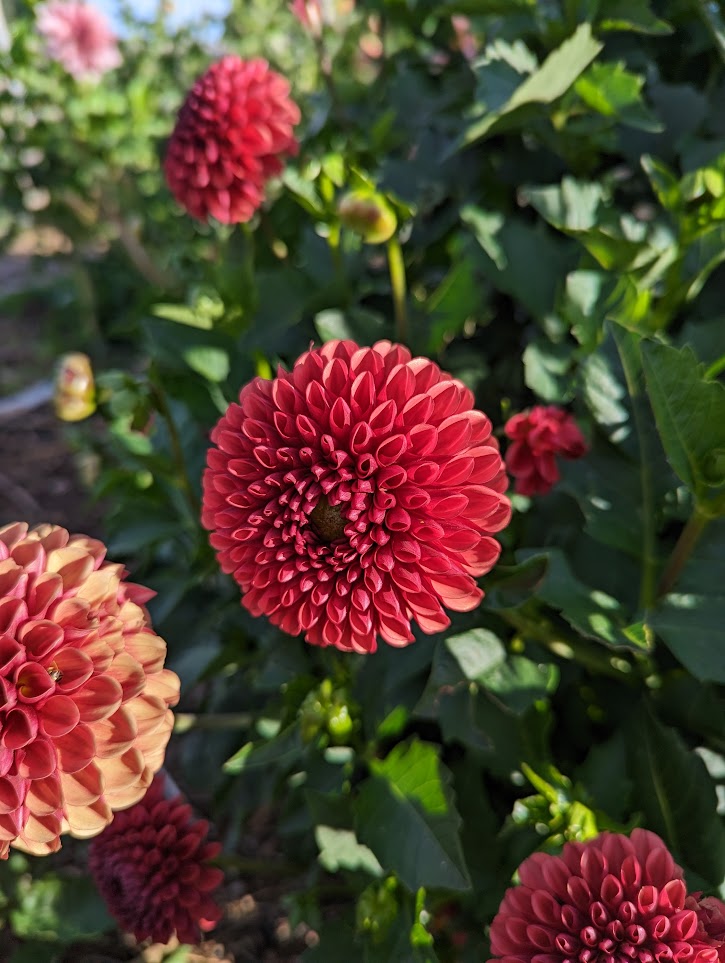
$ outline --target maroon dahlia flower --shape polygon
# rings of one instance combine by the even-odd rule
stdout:
[[[300,111],[289,95],[289,83],[260,59],[245,61],[229,54],[212,65],[194,84],[181,109],[167,149],[164,166],[167,182],[176,199],[193,217],[206,222],[210,216],[229,224],[249,221],[263,201],[266,181],[282,172],[282,157],[296,154],[298,147],[292,128],[300,121]]]
[[[393,646],[403,646],[412,641],[411,620],[432,634],[450,625],[443,606],[458,612],[474,609],[484,594],[473,579],[491,570],[501,551],[492,534],[503,529],[511,517],[503,462],[487,416],[473,408],[473,393],[426,358],[412,358],[407,348],[384,341],[365,349],[350,341],[334,341],[302,355],[289,373],[280,369],[275,380],[256,379],[242,389],[238,404],[232,404],[214,429],[205,473],[202,522],[209,530],[223,570],[233,575],[243,590],[242,602],[253,615],[266,615],[289,634],[305,633],[308,643],[361,652],[375,652],[377,635]]]
[[[166,944],[175,932],[180,942],[192,944],[199,942],[202,933],[212,930],[223,914],[211,896],[223,880],[223,872],[208,863],[220,853],[221,845],[207,841],[209,822],[193,819],[190,806],[179,795],[164,798],[164,776],[157,776],[143,799],[133,807],[116,814],[114,821],[90,845],[89,868],[109,910],[123,930],[131,933],[140,941],[147,939]]]
[[[566,411],[555,406],[536,406],[528,411],[512,416],[503,429],[512,442],[506,453],[506,467],[515,479],[515,491],[519,494],[528,496],[547,493],[560,478],[555,456],[562,456],[568,459],[581,458],[587,451],[586,442],[574,418]]]
[[[559,856],[535,852],[519,868],[520,885],[507,890],[490,931],[492,957],[506,963],[683,963],[718,963],[720,941],[722,917],[687,895],[683,874],[658,835],[636,828],[630,838],[609,832],[585,843],[568,842]]]

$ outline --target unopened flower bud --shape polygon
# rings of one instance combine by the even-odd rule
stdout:
[[[93,414],[96,409],[96,396],[94,378],[90,360],[85,353],[73,352],[63,355],[60,359],[57,367],[54,385],[54,405],[57,416],[62,420],[72,422],[83,420]]]
[[[361,235],[365,243],[374,244],[383,243],[391,238],[397,228],[397,219],[394,211],[382,195],[368,190],[354,190],[344,196],[339,205],[338,212],[343,225]]]

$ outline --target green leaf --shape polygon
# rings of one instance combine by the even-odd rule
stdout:
[[[590,108],[605,116],[615,118],[625,125],[653,132],[659,132],[663,129],[662,125],[642,101],[641,92],[646,78],[627,70],[622,62],[611,63],[594,63],[579,79],[575,85],[575,91]]]
[[[719,519],[712,522],[696,544],[672,591],[662,599],[651,613],[649,623],[677,658],[694,676],[702,681],[725,683],[725,647],[723,643],[723,626],[725,622],[725,582],[722,577],[725,570],[725,520]]]
[[[548,558],[544,555],[534,556],[519,564],[513,566],[497,565],[486,581],[487,592],[486,599],[487,608],[512,608],[522,604],[538,589],[546,573],[548,566]]]
[[[619,602],[602,591],[591,588],[578,580],[574,575],[563,552],[557,549],[549,549],[546,553],[549,562],[547,574],[537,592],[538,597],[561,612],[564,619],[583,636],[614,646],[632,647],[632,643],[623,632],[626,621]],[[528,549],[517,553],[517,559],[523,560],[542,553],[542,549]]]
[[[570,241],[553,236],[540,223],[533,226],[518,218],[510,217],[499,222],[498,217],[468,205],[462,213],[462,219],[469,228],[478,245],[471,244],[469,250],[475,257],[475,266],[485,274],[496,288],[509,294],[524,305],[535,317],[545,318],[555,307],[560,278],[573,268],[577,251]]]
[[[385,323],[383,317],[375,312],[360,308],[352,308],[345,312],[335,309],[327,309],[318,313],[314,319],[315,327],[322,341],[351,339],[363,344],[384,336]]]
[[[483,628],[477,628],[459,635],[450,636],[445,639],[445,645],[452,654],[465,677],[470,680],[476,680],[506,659],[506,653],[504,647],[495,634]]]
[[[607,0],[602,6],[598,25],[601,29],[613,31],[630,31],[653,35],[667,35],[673,33],[673,28],[665,21],[656,16],[652,11],[647,0]]]
[[[352,871],[359,870],[378,877],[383,875],[383,870],[375,856],[369,848],[359,843],[353,831],[344,829],[339,829],[319,824],[315,829],[315,839],[320,850],[318,858],[322,866],[329,872],[336,872],[343,868]]]
[[[67,942],[80,938],[97,935],[112,925],[103,901],[92,881],[87,878],[61,878],[49,875],[41,879],[32,879],[28,876],[19,880],[16,896],[18,905],[10,914],[13,930],[18,936]]]
[[[544,402],[562,403],[570,399],[573,389],[572,369],[575,362],[571,344],[558,344],[543,339],[529,343],[523,353],[524,376],[526,385]]]
[[[256,743],[249,742],[244,745],[230,758],[225,762],[223,767],[224,771],[235,775],[243,771],[274,766],[288,766],[300,757],[303,748],[301,740],[299,726],[291,725],[266,742]]]
[[[191,368],[203,377],[212,382],[222,382],[229,373],[230,368],[229,353],[224,349],[209,345],[196,345],[186,348],[182,353],[185,361]]]
[[[450,772],[438,759],[438,746],[416,740],[396,746],[384,760],[371,762],[372,775],[363,785],[354,805],[358,838],[372,850],[386,871],[393,871],[413,891],[422,886],[467,891],[471,885],[459,838],[460,818],[455,807]]]
[[[688,345],[680,350],[653,341],[643,341],[641,347],[643,368],[659,434],[669,462],[677,475],[693,492],[697,500],[706,500],[713,488],[718,489],[725,486],[725,386],[716,381],[707,381],[703,376],[704,369]]]
[[[688,748],[676,731],[662,725],[650,710],[643,706],[635,713],[627,739],[629,773],[634,785],[634,799],[645,815],[647,827],[661,835],[677,859],[696,872],[712,886],[719,886],[725,875],[725,825],[716,812],[717,802],[714,785],[701,758]]]
[[[571,36],[556,50],[549,54],[544,63],[519,86],[502,106],[472,124],[465,133],[463,143],[470,144],[481,139],[491,132],[499,120],[519,108],[531,104],[549,104],[564,94],[601,50],[603,45],[592,37],[590,23],[581,23]]]
[[[508,660],[493,668],[479,679],[481,684],[512,712],[518,715],[525,713],[536,700],[544,698],[556,690],[559,680],[559,670],[554,663],[538,663],[521,656],[512,655]]]
[[[213,326],[213,320],[209,317],[198,314],[194,309],[186,305],[161,303],[154,305],[153,310],[155,316],[164,319],[173,321],[182,324],[206,330],[211,330]]]

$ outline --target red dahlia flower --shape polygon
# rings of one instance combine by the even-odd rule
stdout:
[[[587,449],[585,440],[573,417],[562,409],[555,406],[536,406],[528,411],[515,415],[508,420],[504,428],[506,434],[513,442],[506,452],[506,467],[515,479],[515,491],[519,494],[528,496],[547,493],[560,478],[555,456],[560,455],[569,459],[576,459],[584,455]]]
[[[211,896],[223,880],[223,871],[208,864],[221,850],[220,844],[207,842],[208,821],[193,819],[190,806],[178,795],[164,799],[164,776],[157,776],[143,799],[131,808],[116,814],[114,820],[90,845],[89,868],[110,911],[122,929],[133,934],[139,942],[149,938],[158,943],[167,943],[175,932],[180,942],[192,944],[199,942],[202,933],[212,930],[223,914]]]
[[[709,934],[692,897],[688,898],[681,868],[677,866],[662,840],[650,831],[635,829],[630,838],[609,832],[585,843],[568,842],[559,856],[535,852],[519,868],[520,885],[507,890],[490,932],[492,956],[506,963],[660,963],[718,963],[718,941]]]
[[[472,610],[484,595],[473,579],[492,569],[501,549],[491,534],[502,530],[511,518],[503,462],[487,416],[473,409],[473,393],[426,358],[412,358],[407,348],[384,341],[365,349],[350,341],[334,341],[304,354],[289,373],[280,369],[272,382],[258,378],[242,389],[238,404],[232,404],[214,429],[205,473],[202,522],[209,530],[223,570],[233,575],[243,590],[243,603],[253,615],[266,615],[289,634],[305,633],[309,643],[362,652],[375,652],[377,634],[390,644],[401,647],[412,641],[411,620],[430,634],[450,625],[442,606],[457,611]]]
[[[260,58],[248,61],[229,55],[214,63],[195,83],[180,110],[175,128],[169,141],[164,167],[167,182],[176,199],[192,216],[204,222],[210,216],[229,224],[249,221],[263,201],[266,181],[282,171],[282,156],[296,154],[298,147],[292,127],[300,121],[300,110],[289,97],[289,83]]]
[[[64,528],[45,525],[30,531],[23,522],[0,528],[0,858],[6,858],[11,844],[39,856],[58,849],[63,831],[82,838],[98,834],[112,818],[112,811],[133,804],[143,795],[162,762],[173,722],[169,707],[178,700],[179,679],[163,666],[167,645],[152,631],[143,604],[155,593],[124,581],[124,567],[105,561],[105,546],[83,535],[70,536]]]

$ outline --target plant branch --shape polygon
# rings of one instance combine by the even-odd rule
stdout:
[[[622,650],[621,654],[606,651],[599,645],[590,643],[572,632],[566,631],[547,619],[534,619],[517,609],[503,609],[496,613],[506,622],[524,635],[542,644],[558,657],[576,661],[593,672],[623,681],[635,682],[634,666],[628,657],[632,654],[627,650]]]
[[[696,508],[686,523],[670,556],[657,586],[657,598],[661,598],[670,592],[676,583],[683,569],[693,550],[710,519]]]
[[[153,286],[166,290],[174,286],[173,280],[169,274],[162,269],[155,263],[131,226],[119,217],[116,221],[116,226],[120,243],[139,274]]]

